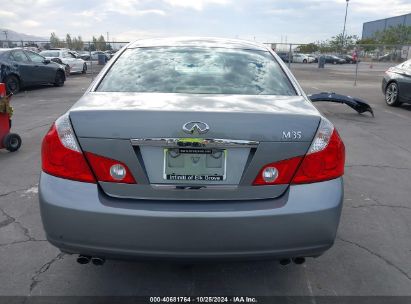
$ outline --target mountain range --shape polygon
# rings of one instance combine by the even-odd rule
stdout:
[[[21,33],[11,30],[3,28],[0,28],[0,41],[4,41],[6,40],[6,36],[5,31],[7,32],[7,40],[10,41],[43,41],[48,40],[48,38],[32,35]]]

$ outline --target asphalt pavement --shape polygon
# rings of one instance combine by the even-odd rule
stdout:
[[[164,263],[150,263],[115,261],[107,261],[104,266],[80,265],[76,262],[76,256],[62,254],[45,240],[39,212],[37,188],[40,170],[40,152],[41,140],[54,120],[69,108],[83,93],[90,83],[92,75],[72,75],[63,88],[45,87],[31,89],[14,96],[12,101],[15,111],[13,130],[21,135],[23,142],[22,149],[13,154],[0,149],[0,295],[97,295],[101,296],[136,295],[154,296],[187,295],[347,295],[411,295],[411,105],[394,108],[386,106],[381,91],[381,79],[387,65],[360,63],[357,84],[354,88],[355,65],[333,66],[327,64],[325,69],[318,69],[315,64],[292,64],[292,70],[307,93],[331,91],[363,98],[371,104],[375,113],[374,118],[367,114],[361,116],[345,105],[325,103],[316,104],[321,111],[335,124],[346,145],[345,199],[338,235],[334,247],[318,259],[307,259],[306,264],[282,266],[273,261],[200,264],[187,267]]]

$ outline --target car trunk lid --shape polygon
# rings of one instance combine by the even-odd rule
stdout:
[[[87,93],[70,111],[70,119],[83,150],[123,162],[129,167],[137,181],[137,185],[129,185],[118,183],[99,183],[106,194],[118,197],[146,199],[201,200],[221,200],[260,199],[276,197],[284,193],[288,185],[279,185],[256,187],[251,184],[259,171],[265,164],[302,155],[306,153],[318,127],[320,116],[317,110],[303,96],[253,96],[231,95],[206,95],[151,93]],[[225,169],[215,169],[213,174],[222,176],[221,180],[168,180],[165,159],[169,149],[177,148],[181,151],[181,142],[184,148],[210,150],[205,153],[222,151],[226,154],[224,163]],[[194,134],[184,132],[183,127],[187,122],[196,122],[205,123],[210,129],[202,134],[194,127]],[[201,156],[195,155],[184,156],[197,161],[208,163],[211,156]]]

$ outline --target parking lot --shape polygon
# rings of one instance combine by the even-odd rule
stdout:
[[[39,212],[37,189],[40,170],[40,152],[41,140],[53,121],[81,96],[92,80],[92,75],[71,75],[62,88],[48,87],[34,88],[18,94],[12,100],[15,110],[13,130],[22,136],[24,146],[17,152],[12,154],[0,149],[0,283],[0,295],[239,295],[387,295],[411,295],[411,111],[411,105],[394,108],[386,107],[381,90],[381,77],[389,65],[360,63],[357,86],[353,87],[355,65],[329,66],[321,70],[314,64],[292,64],[292,70],[307,93],[331,91],[363,98],[371,104],[375,113],[375,119],[368,114],[360,115],[343,104],[318,103],[318,108],[335,124],[346,145],[345,201],[337,238],[333,248],[317,259],[307,259],[306,264],[282,266],[276,261],[268,261],[204,264],[185,266],[162,263],[150,263],[107,261],[104,266],[80,265],[76,262],[76,256],[62,254],[45,240]]]

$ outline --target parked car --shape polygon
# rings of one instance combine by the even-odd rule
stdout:
[[[16,48],[14,49],[0,49],[0,64],[1,68],[0,73],[0,81],[5,83],[8,92],[16,93],[21,89],[26,87],[35,85],[52,84],[56,86],[63,86],[66,79],[64,67],[58,63],[52,62],[44,57],[34,52]]]
[[[348,55],[342,55],[336,56],[344,60],[346,62],[344,63],[356,64],[358,60],[359,63],[359,60],[350,55],[346,54]]]
[[[335,239],[343,202],[344,145],[335,128],[312,104],[286,66],[275,53],[265,46],[247,41],[206,38],[140,39],[122,50],[116,61],[110,61],[79,101],[53,124],[42,143],[42,171],[39,186],[40,209],[47,240],[65,252],[79,255],[78,262],[100,264],[107,258],[194,259],[244,259],[253,258],[294,259],[300,263],[307,257],[318,256],[331,247]]]
[[[74,53],[68,50],[47,50],[40,52],[40,56],[41,55],[50,60],[54,60],[58,59],[62,64],[67,64],[70,68],[70,73],[80,73],[78,72],[85,74],[87,71],[87,66],[86,62],[82,59],[77,57]]]
[[[390,68],[386,71],[382,81],[382,90],[385,96],[386,103],[390,106],[398,106],[404,103],[411,103],[411,60],[409,60],[396,66]]]
[[[91,52],[91,57],[89,52],[87,52],[80,54],[80,58],[81,58],[87,62],[91,62],[91,61],[96,64],[98,63],[98,58],[100,53],[101,54],[105,56],[105,62],[108,62],[110,59],[109,55],[103,52],[97,51],[93,51],[95,52]]]
[[[313,58],[308,56],[309,55],[301,54],[293,54],[293,62],[298,63],[310,63],[314,62],[314,60]]]
[[[293,61],[293,56],[291,53],[291,57],[289,52],[276,52],[279,57],[285,62],[287,62],[287,63],[291,61],[292,63]]]
[[[338,64],[342,64],[346,63],[345,59],[340,58],[335,55],[325,55],[325,63]]]
[[[312,62],[314,63],[318,63],[318,55],[314,54],[310,54],[308,55],[311,59],[312,57]]]
[[[401,61],[401,53],[398,51],[396,52],[387,53],[378,57],[377,56],[377,60],[382,62],[395,61]]]
[[[90,57],[90,53],[82,53],[81,55],[80,53],[80,58],[84,60],[87,64],[98,64],[98,54],[91,54],[91,56]]]

